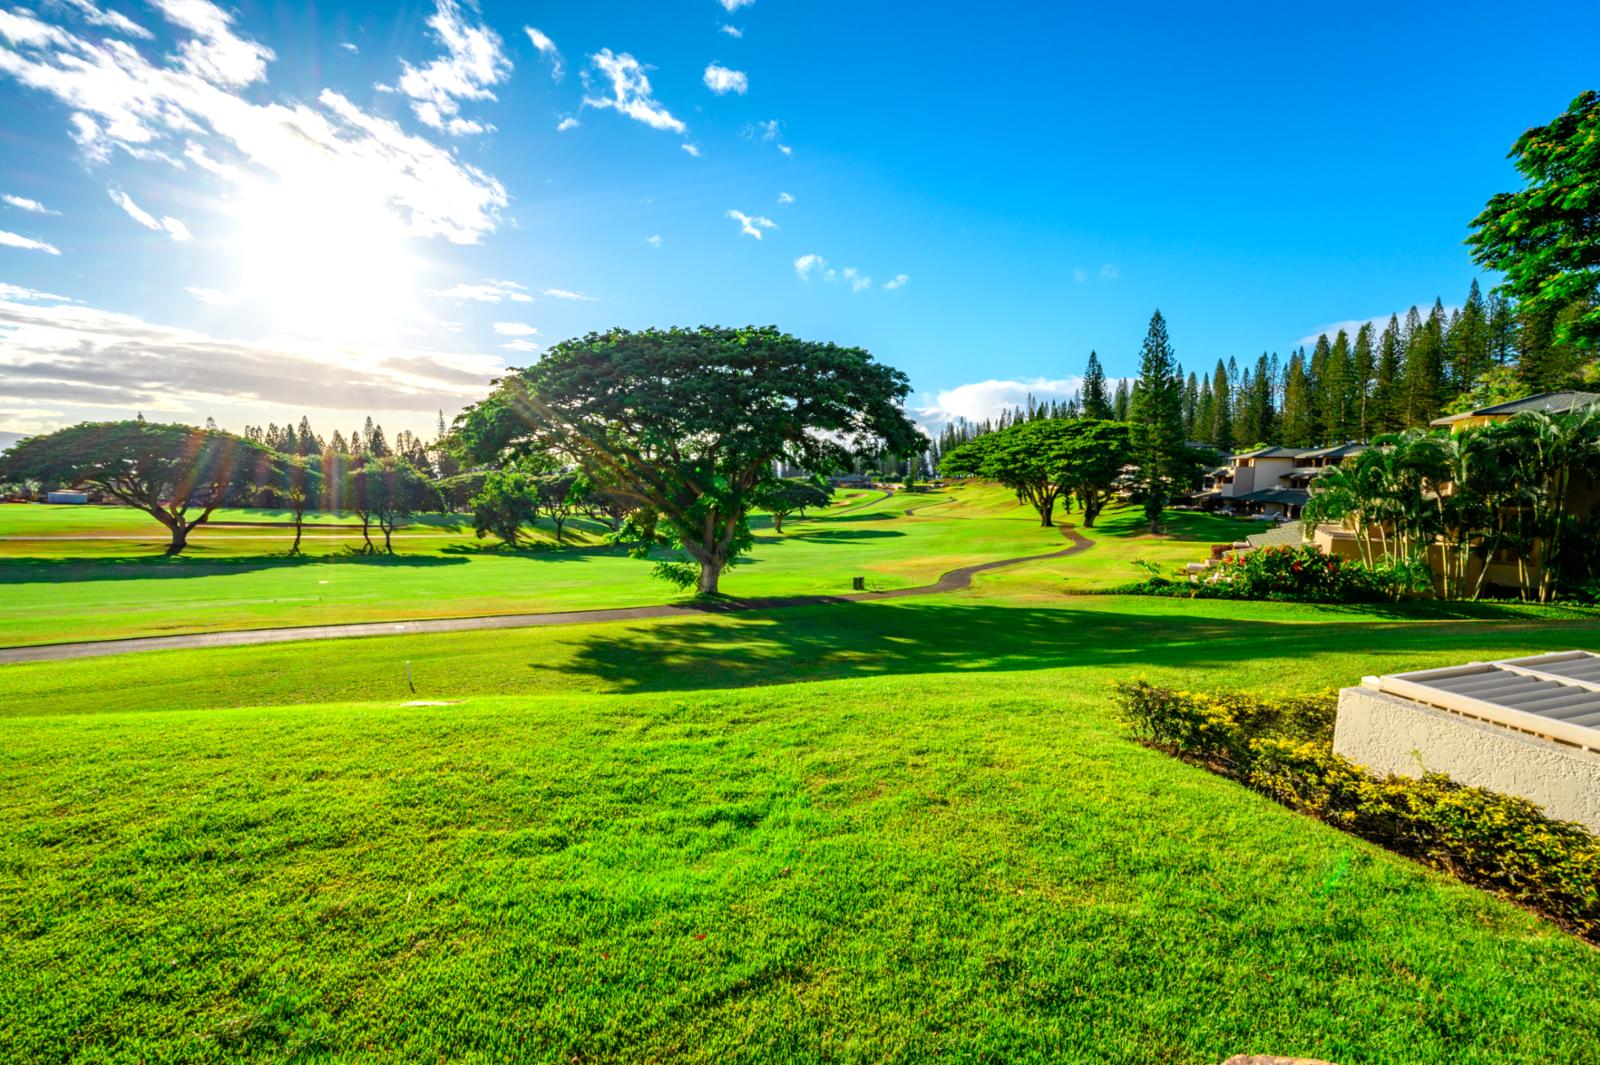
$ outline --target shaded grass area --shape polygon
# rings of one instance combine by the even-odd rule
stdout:
[[[1099,662],[1070,672],[870,678],[754,691],[474,698],[459,706],[334,705],[5,720],[0,747],[0,1051],[7,1061],[111,1060],[680,1061],[1018,1061],[1198,1065],[1250,1050],[1368,1063],[1596,1062],[1600,1001],[1582,992],[1600,971],[1595,951],[1523,912],[1421,870],[1119,736],[1100,693],[1125,664]],[[1316,674],[1356,672],[1364,656],[1319,655]]]
[[[697,691],[835,678],[926,675],[931,686],[947,673],[1013,674],[1055,670],[1064,684],[1084,669],[1124,677],[1136,672],[1167,682],[1282,689],[1351,684],[1367,673],[1401,671],[1465,660],[1600,645],[1600,614],[1485,603],[1452,617],[1430,604],[1388,608],[1092,596],[1041,604],[949,595],[878,603],[842,603],[757,613],[681,619],[140,653],[76,662],[47,662],[0,666],[0,715],[100,712],[107,708],[104,692],[116,691],[116,708],[156,710],[346,700],[436,698],[574,691],[603,692]],[[407,688],[407,662],[416,688]]]
[[[10,542],[0,560],[0,646],[265,627],[651,605],[682,599],[683,593],[651,577],[650,566],[615,547],[594,543],[519,552],[486,548],[466,534],[399,537],[396,556],[369,557],[351,553],[352,540],[308,541],[308,556],[296,559],[236,531],[208,540],[180,559],[164,559],[145,548],[134,554],[120,541]],[[1042,553],[1060,547],[1059,533],[1041,528],[1013,505],[999,518],[984,510],[998,495],[993,488],[976,487],[945,498],[952,504],[925,518],[905,511],[942,498],[923,493],[885,498],[876,492],[844,496],[836,509],[789,520],[779,536],[763,516],[756,521],[756,549],[725,574],[723,589],[733,596],[828,594],[850,590],[852,576],[866,576],[869,588],[888,589],[931,583],[948,569],[992,559]]]

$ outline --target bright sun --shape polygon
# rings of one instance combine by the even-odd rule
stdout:
[[[292,180],[258,185],[240,202],[239,263],[243,299],[264,312],[274,329],[322,340],[392,340],[400,330],[416,321],[418,263],[406,240],[403,224],[363,190],[330,188],[317,182]]]

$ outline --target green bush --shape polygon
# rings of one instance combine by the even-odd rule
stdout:
[[[1266,702],[1242,693],[1194,693],[1137,683],[1119,686],[1122,716],[1140,739],[1244,783],[1283,804],[1547,914],[1589,938],[1600,940],[1600,840],[1582,825],[1550,819],[1532,802],[1454,783],[1442,775],[1377,779],[1331,750],[1335,703],[1330,694]]]
[[[1216,598],[1337,603],[1375,602],[1398,599],[1432,586],[1425,564],[1392,559],[1375,566],[1327,554],[1313,544],[1267,547],[1228,556],[1206,572],[1178,581],[1157,576],[1122,590],[1127,593],[1177,597]]]

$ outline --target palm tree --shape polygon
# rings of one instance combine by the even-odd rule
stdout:
[[[1541,603],[1552,600],[1561,568],[1565,529],[1572,521],[1569,511],[1574,476],[1600,472],[1600,403],[1564,413],[1530,412],[1519,415],[1510,423],[1519,439],[1527,466],[1528,498],[1533,538],[1530,561]]]

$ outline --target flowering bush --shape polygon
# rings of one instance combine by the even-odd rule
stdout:
[[[1470,882],[1497,890],[1513,900],[1546,913],[1589,938],[1600,940],[1600,839],[1578,824],[1552,820],[1530,801],[1458,784],[1443,776],[1375,778],[1331,749],[1335,703],[1331,695],[1264,701],[1240,692],[1192,693],[1137,683],[1119,686],[1123,719],[1139,738],[1245,784],[1279,802]]]
[[[1122,590],[1130,594],[1339,603],[1374,602],[1395,599],[1430,588],[1431,579],[1424,563],[1391,559],[1374,566],[1328,554],[1315,545],[1265,547],[1225,557],[1213,567],[1193,577],[1176,581],[1156,576]]]

